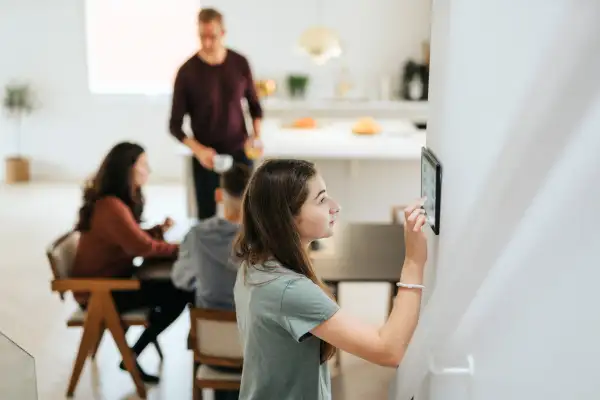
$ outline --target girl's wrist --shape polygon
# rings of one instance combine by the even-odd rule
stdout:
[[[415,262],[411,260],[407,259],[404,263],[401,273],[400,280],[402,283],[409,284],[416,284],[420,285],[423,281],[423,270],[422,266]]]

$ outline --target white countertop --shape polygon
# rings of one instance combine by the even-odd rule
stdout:
[[[324,114],[337,115],[341,117],[357,117],[371,115],[375,117],[400,118],[412,121],[416,123],[425,123],[428,121],[429,107],[428,101],[379,100],[357,99],[293,99],[272,97],[268,97],[260,100],[266,115],[273,117],[284,116],[288,114],[299,117],[301,113],[315,116]]]
[[[370,136],[354,135],[351,130],[354,121],[337,121],[326,123],[317,129],[295,129],[283,128],[280,121],[270,121],[266,120],[263,124],[262,137],[265,158],[306,158],[310,159],[369,160],[419,160],[421,156],[421,149],[425,144],[425,132],[417,130],[411,123],[401,120],[378,121],[384,129],[382,133]],[[182,154],[189,155],[190,151],[186,147],[180,146]]]
[[[299,109],[303,110],[324,109],[328,110],[335,109],[344,109],[364,111],[387,109],[401,111],[411,111],[426,114],[428,111],[428,101],[383,100],[353,99],[314,99],[310,100],[300,99],[292,99],[272,97],[261,99],[261,104],[268,110],[282,110]]]

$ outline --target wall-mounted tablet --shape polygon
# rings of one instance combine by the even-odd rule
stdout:
[[[428,223],[436,235],[439,235],[440,227],[441,198],[442,186],[442,166],[438,159],[430,149],[423,147],[421,161],[421,196],[427,197],[424,207]]]

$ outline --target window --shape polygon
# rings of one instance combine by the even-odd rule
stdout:
[[[175,74],[179,66],[196,51],[198,46],[197,31],[197,18],[200,0],[86,0],[85,20],[86,24],[87,58],[89,86],[91,93],[116,94],[162,94],[171,92]]]

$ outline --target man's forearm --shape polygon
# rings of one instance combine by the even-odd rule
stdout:
[[[195,154],[201,151],[206,149],[207,147],[203,145],[193,137],[187,136],[182,141],[184,145],[185,145]]]
[[[253,129],[254,137],[256,138],[260,138],[261,134],[261,127],[262,119],[258,118],[254,118],[256,119],[253,119]]]
[[[180,69],[177,73],[174,84],[171,108],[171,112],[169,122],[169,131],[175,138],[183,143],[188,136],[187,136],[183,129],[183,121],[186,114],[188,114],[189,108],[187,101],[187,93],[186,95],[187,87],[186,80],[184,75]]]
[[[172,120],[170,122],[169,131],[173,137],[175,137],[178,141],[183,142],[187,136],[181,127],[181,126],[177,127],[177,122]]]

